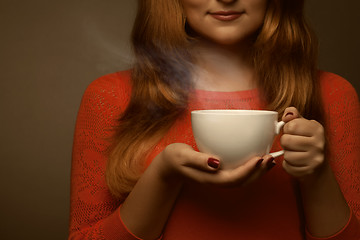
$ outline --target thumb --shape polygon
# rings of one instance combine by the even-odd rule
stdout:
[[[290,107],[286,108],[282,117],[282,121],[286,122],[286,123],[292,120],[297,118],[301,118],[302,117],[298,110],[294,107]]]

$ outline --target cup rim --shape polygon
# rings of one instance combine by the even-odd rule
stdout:
[[[266,110],[253,110],[233,109],[208,109],[206,110],[197,110],[191,111],[191,114],[210,115],[278,115],[278,112],[274,111]]]

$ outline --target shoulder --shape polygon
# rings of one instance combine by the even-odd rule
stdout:
[[[122,71],[108,74],[100,77],[90,83],[86,90],[86,91],[90,91],[111,92],[115,92],[119,91],[122,92],[126,91],[130,91],[130,86],[131,86],[130,82],[131,76],[131,70],[125,70],[127,71]]]
[[[320,72],[320,82],[322,94],[323,104],[327,121],[334,136],[339,134],[341,132],[348,132],[350,126],[356,126],[356,129],[358,129],[360,118],[360,104],[358,96],[356,91],[352,85],[346,80],[342,77],[333,73],[325,72]],[[352,132],[359,131],[353,129]]]
[[[351,83],[344,78],[334,73],[322,71],[319,71],[319,77],[321,89],[323,97],[327,98],[336,97],[346,94],[347,95],[349,94],[357,97],[357,94],[355,89],[351,84]]]
[[[352,84],[342,77],[336,74],[330,72],[320,71],[319,72],[319,78],[323,100],[325,104],[329,104],[332,102],[342,100],[345,96],[347,99],[351,99],[354,101],[358,100],[357,92],[356,91],[352,85]]]
[[[127,104],[130,98],[131,90],[131,70],[126,70],[105,75],[98,78],[89,84],[86,89],[83,96],[83,101],[89,100],[88,101],[111,105],[117,105],[122,108]]]

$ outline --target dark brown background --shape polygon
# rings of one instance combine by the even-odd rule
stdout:
[[[127,68],[131,58],[128,41],[135,10],[135,0],[65,0],[59,1],[37,0],[0,0],[0,78],[0,134],[1,138],[0,147],[0,187],[1,191],[0,206],[0,239],[67,239],[71,152],[73,131],[77,111],[83,91],[92,80],[104,74]],[[358,26],[360,22],[359,9],[359,1],[345,0],[341,1],[323,0],[313,0],[308,3],[308,14],[320,38],[321,47],[320,68],[345,76],[360,92],[359,75],[359,50],[360,36]]]

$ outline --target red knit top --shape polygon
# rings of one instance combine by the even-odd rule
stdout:
[[[197,184],[185,185],[174,207],[163,233],[163,239],[196,240],[204,239],[209,240],[215,239],[278,240],[317,239],[306,233],[299,198],[293,179],[284,171],[279,163],[258,181],[242,188],[221,188]],[[130,71],[125,71],[103,76],[90,84],[83,97],[77,119],[74,139],[71,181],[71,206],[69,239],[88,239],[125,240],[138,239],[124,226],[119,213],[120,203],[112,197],[105,182],[106,151],[110,143],[109,138],[113,135],[112,127],[116,125],[119,115],[127,106],[131,90],[130,85]],[[321,72],[320,78],[325,110],[331,152],[329,161],[344,195],[352,211],[348,224],[340,232],[326,239],[340,240],[360,240],[360,109],[358,96],[352,86],[344,79],[334,74]],[[190,95],[189,109],[183,118],[179,119],[167,134],[156,146],[146,164],[150,164],[152,159],[170,143],[179,142],[186,143],[196,148],[192,133],[190,118],[190,111],[198,109],[263,109],[265,105],[260,101],[259,92],[255,89],[246,91],[230,92],[214,92],[197,90]],[[275,139],[273,151],[280,150],[279,139]],[[275,160],[281,162],[281,157]]]

